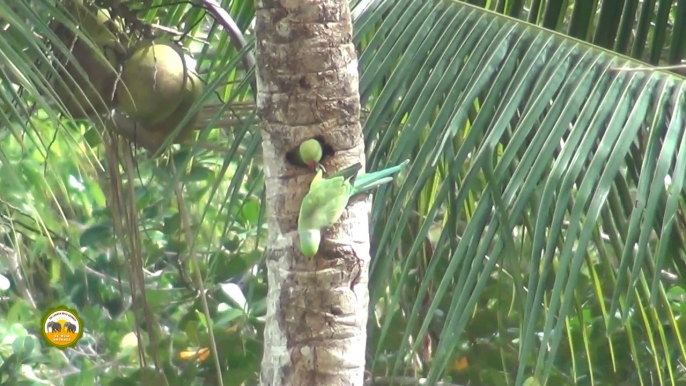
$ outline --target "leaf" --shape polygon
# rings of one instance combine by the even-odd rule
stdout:
[[[241,241],[238,235],[233,231],[229,231],[226,235],[226,236],[221,239],[222,246],[228,250],[229,251],[233,252],[237,251],[240,246]]]
[[[103,223],[96,225],[92,226],[84,231],[80,237],[79,242],[82,247],[90,247],[110,241],[113,234],[111,223]]]
[[[36,348],[40,347],[36,337],[29,335],[17,337],[12,343],[12,348],[15,354],[23,360],[32,356]]]
[[[221,288],[224,293],[243,311],[247,310],[247,301],[241,289],[237,284],[233,283],[225,283],[221,284]]]
[[[523,386],[541,386],[541,383],[534,377],[529,377],[524,381]]]
[[[202,166],[193,166],[190,172],[183,174],[180,180],[187,183],[190,182],[197,182],[202,181],[211,182],[214,177],[214,172],[210,169],[206,167]]]
[[[138,340],[136,334],[133,332],[129,332],[122,338],[120,344],[120,348],[124,349],[125,348],[134,348],[138,346]]]
[[[250,197],[245,201],[243,206],[241,210],[241,215],[244,220],[250,225],[255,225],[258,223],[260,215],[260,209],[261,205],[259,200],[254,197]]]
[[[97,369],[88,368],[92,366],[84,358],[84,362],[81,367],[81,370],[78,375],[78,379],[76,382],[75,386],[90,386],[95,385],[95,381],[97,373]]]
[[[166,235],[172,235],[177,234],[179,230],[181,225],[181,221],[180,214],[177,213],[164,219],[164,226],[163,230]]]
[[[84,139],[89,146],[94,147],[95,147],[101,143],[102,143],[102,138],[99,132],[93,127],[90,127],[83,136]]]
[[[209,348],[200,348],[200,349],[193,351],[182,351],[178,354],[180,358],[185,360],[196,359],[201,362],[204,361],[210,356],[210,352]]]
[[[229,326],[231,322],[245,315],[245,312],[239,309],[229,307],[229,306],[224,303],[220,303],[218,307],[219,314],[214,323],[214,327],[222,327]]]
[[[108,386],[137,386],[141,384],[139,380],[131,378],[119,377],[112,379],[108,384]]]

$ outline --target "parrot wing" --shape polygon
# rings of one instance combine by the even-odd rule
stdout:
[[[322,229],[330,227],[340,218],[346,207],[350,197],[351,187],[350,183],[342,177],[337,177],[330,179],[324,179],[308,192],[303,201],[300,212],[298,225],[299,229]]]
[[[317,168],[317,172],[311,183],[309,192],[304,198],[300,210],[298,224],[298,230],[320,230],[330,227],[338,220],[345,210],[351,196],[358,194],[394,180],[391,176],[404,168],[410,162],[407,160],[396,166],[372,173],[358,175],[357,173],[361,168],[361,164],[356,164],[337,173],[328,178],[323,178],[321,169]],[[354,186],[349,182],[354,179]]]
[[[309,191],[312,192],[310,191],[316,190],[321,182],[324,181],[322,168],[318,167],[315,167],[316,171],[315,176],[314,176],[312,181],[311,182]]]
[[[358,173],[362,168],[362,163],[356,163],[327,177],[331,179],[338,177],[342,177],[347,180],[354,181],[357,177]]]

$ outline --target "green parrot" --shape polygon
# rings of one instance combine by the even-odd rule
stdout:
[[[318,140],[314,139],[309,139],[302,142],[299,147],[298,151],[298,155],[300,159],[303,163],[309,167],[314,170],[316,169],[323,156],[323,149],[321,145]]]
[[[298,221],[298,232],[300,240],[300,249],[304,256],[310,258],[317,253],[321,239],[321,231],[331,226],[341,217],[351,197],[392,181],[391,175],[400,171],[409,163],[408,159],[399,165],[371,173],[356,174],[363,167],[358,163],[327,178],[323,178],[323,166],[315,164],[316,174],[311,183],[309,192],[304,198],[301,206]]]

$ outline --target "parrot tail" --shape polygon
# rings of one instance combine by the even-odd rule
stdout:
[[[392,181],[393,179],[392,175],[401,171],[409,162],[409,160],[405,160],[404,162],[396,166],[388,168],[375,172],[358,175],[354,183],[352,195],[361,193]]]
[[[321,240],[321,233],[319,230],[306,229],[298,231],[300,240],[300,248],[303,255],[308,258],[312,258],[318,251]]]
[[[347,180],[354,180],[358,173],[362,168],[361,163],[356,163],[346,168],[326,177],[328,179],[339,177],[343,177]]]

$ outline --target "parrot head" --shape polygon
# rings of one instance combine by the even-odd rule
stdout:
[[[323,150],[321,145],[318,140],[314,139],[309,139],[302,142],[299,147],[299,155],[302,160],[307,166],[313,170],[316,170],[316,168],[323,156]]]
[[[321,231],[314,229],[308,229],[299,231],[300,243],[300,248],[303,255],[308,258],[311,258],[317,253],[321,239]]]

